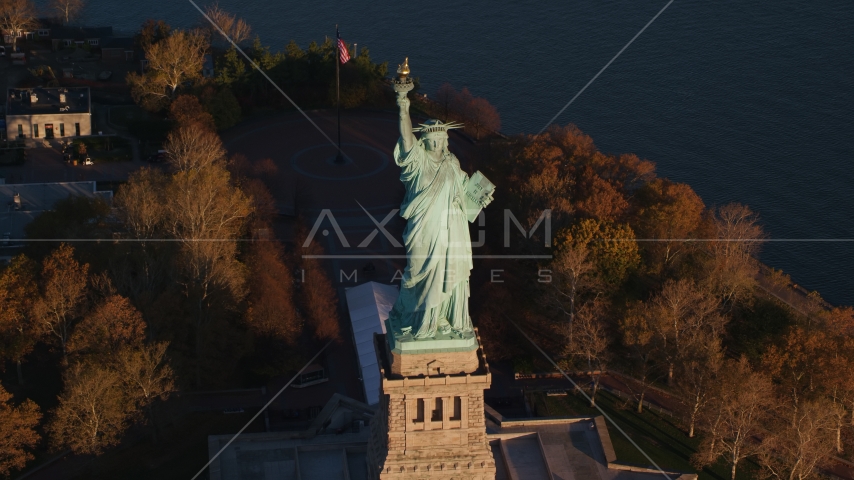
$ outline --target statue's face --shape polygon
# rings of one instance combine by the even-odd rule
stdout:
[[[443,152],[447,147],[447,143],[448,139],[444,136],[430,136],[424,139],[424,143],[425,149],[431,152]]]

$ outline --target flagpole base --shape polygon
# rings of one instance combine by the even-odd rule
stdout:
[[[342,165],[346,163],[346,162],[343,156],[340,152],[337,154],[333,163],[338,165]]]

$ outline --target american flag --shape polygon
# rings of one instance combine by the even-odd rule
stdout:
[[[339,54],[339,60],[342,65],[346,63],[350,60],[350,56],[347,48],[343,40],[336,29],[337,43]]]

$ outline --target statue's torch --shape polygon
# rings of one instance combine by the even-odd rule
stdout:
[[[399,76],[393,80],[393,87],[398,96],[398,100],[406,97],[408,92],[414,88],[414,84],[411,78],[409,78],[410,70],[408,64],[408,57],[406,57],[404,63],[398,66],[397,72]]]

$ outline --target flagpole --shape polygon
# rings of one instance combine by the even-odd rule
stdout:
[[[340,111],[340,63],[340,36],[338,30],[338,26],[336,23],[336,36],[335,40],[336,48],[336,56],[335,60],[336,64],[336,94],[337,116],[337,133],[338,149],[336,157],[336,163],[343,163],[343,157],[341,151],[341,127],[340,120],[341,122]]]

